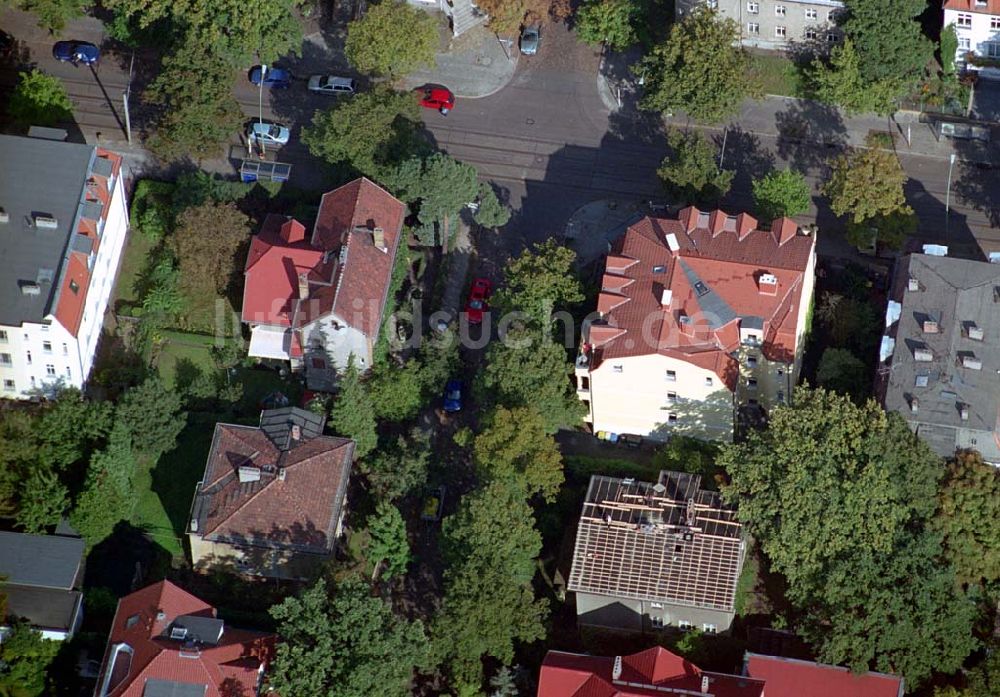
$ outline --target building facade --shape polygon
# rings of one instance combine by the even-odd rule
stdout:
[[[814,47],[829,45],[840,40],[841,34],[836,25],[837,12],[843,10],[843,2],[839,0],[677,0],[676,13],[679,19],[700,6],[706,6],[716,9],[720,16],[734,20],[739,25],[741,32],[741,42],[744,46],[772,50],[782,50],[798,45]]]
[[[787,401],[797,381],[814,285],[815,233],[787,218],[776,220],[767,230],[759,229],[758,221],[745,213],[733,217],[720,211],[708,213],[690,207],[681,211],[677,220],[647,217],[628,228],[607,257],[596,312],[583,324],[582,343],[575,367],[576,392],[587,408],[586,420],[595,433],[632,434],[663,441],[676,433],[709,440],[730,441],[739,408],[768,409]]]
[[[106,310],[113,288],[129,224],[121,157],[102,148],[53,140],[0,135],[0,159],[6,164],[0,175],[0,381],[0,397],[20,399],[49,395],[62,386],[84,387],[92,370]]]
[[[953,25],[958,38],[956,62],[971,70],[979,71],[982,76],[996,79],[1000,78],[1000,0],[946,0],[943,4],[944,26]]]

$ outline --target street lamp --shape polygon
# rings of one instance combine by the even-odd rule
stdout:
[[[951,152],[949,159],[949,167],[946,194],[946,218],[945,222],[946,234],[947,239],[948,233],[950,206],[950,191],[953,169],[956,159],[956,154]]]

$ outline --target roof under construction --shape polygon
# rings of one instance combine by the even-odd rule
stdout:
[[[701,476],[662,470],[657,484],[602,476],[592,476],[580,519],[568,587],[572,591],[733,611],[736,586],[744,556],[742,526],[736,519],[734,508],[723,503],[720,493],[701,489]]]

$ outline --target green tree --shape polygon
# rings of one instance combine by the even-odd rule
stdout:
[[[404,76],[419,68],[433,65],[439,42],[437,22],[434,17],[410,5],[392,0],[384,0],[380,3],[370,5],[362,18],[349,23],[344,48],[347,58],[356,69],[364,73],[392,78]]]
[[[948,24],[942,29],[940,37],[939,50],[941,59],[942,71],[947,76],[953,76],[955,73],[955,68],[956,58],[959,46],[957,31],[954,24]]]
[[[722,471],[716,463],[719,453],[719,447],[717,443],[682,435],[673,435],[670,440],[656,451],[652,462],[656,468],[698,474],[703,476],[703,486],[710,487],[719,485],[724,479]]]
[[[426,484],[431,445],[429,434],[414,427],[406,437],[400,436],[389,445],[384,445],[365,458],[360,459],[357,464],[359,471],[364,475],[376,497],[387,500],[394,500],[418,490]]]
[[[825,291],[820,297],[816,310],[816,318],[827,328],[835,346],[851,348],[858,352],[870,350],[874,336],[879,330],[879,319],[869,301]]]
[[[916,231],[918,223],[916,214],[908,207],[887,215],[879,215],[862,222],[849,221],[846,227],[845,238],[848,243],[860,249],[871,249],[877,246],[900,251],[908,237]]]
[[[176,228],[170,239],[180,275],[180,289],[191,302],[200,298],[223,295],[236,283],[242,281],[246,251],[251,239],[250,219],[234,204],[205,203],[185,210],[178,216]],[[205,234],[209,229],[213,234]]]
[[[398,508],[389,501],[383,501],[378,504],[374,517],[369,523],[368,528],[371,538],[367,551],[369,561],[375,566],[376,572],[381,568],[383,577],[392,578],[405,574],[411,559],[405,522]]]
[[[907,177],[894,153],[877,148],[853,149],[836,158],[831,165],[831,173],[822,191],[830,200],[831,208],[837,216],[848,216],[854,223],[862,223],[878,216],[888,216],[895,213],[912,214],[912,209],[906,204],[904,189]]]
[[[490,29],[500,35],[515,35],[524,21],[529,10],[529,0],[477,0],[476,6],[489,16],[488,25]]]
[[[14,4],[20,9],[31,12],[37,17],[39,27],[46,29],[51,33],[56,33],[62,31],[68,22],[84,15],[84,0],[15,0]]]
[[[15,517],[18,524],[24,532],[32,534],[42,534],[49,528],[58,524],[69,507],[69,493],[56,472],[42,466],[31,468],[27,477],[22,483],[19,501],[19,508]]]
[[[495,675],[490,678],[489,683],[490,690],[489,697],[518,697],[520,693],[516,680],[515,672],[509,666],[502,666]]]
[[[404,421],[415,417],[424,405],[424,387],[421,371],[422,366],[418,360],[412,358],[401,366],[388,362],[376,365],[367,382],[367,386],[377,419],[392,421]]]
[[[456,217],[464,207],[477,198],[479,191],[476,169],[472,166],[458,161],[444,153],[436,153],[424,159],[414,158],[402,164],[392,177],[392,186],[398,196],[409,203],[419,205],[418,218],[424,224],[439,223],[451,219],[453,228],[457,223]]]
[[[62,646],[60,642],[43,639],[41,633],[22,621],[15,621],[0,644],[0,694],[4,697],[39,697],[45,693],[47,670]]]
[[[303,129],[302,140],[312,154],[334,165],[347,165],[357,172],[380,180],[402,162],[427,150],[427,143],[418,133],[420,118],[420,106],[412,94],[395,92],[388,85],[377,85],[373,90],[355,95],[350,100],[339,100],[334,107],[315,113],[311,126]]]
[[[638,40],[636,25],[641,18],[640,4],[625,0],[586,0],[577,11],[575,26],[577,34],[583,41],[593,45],[604,44],[616,51],[623,51]]]
[[[86,457],[97,443],[111,431],[113,409],[111,403],[87,400],[77,388],[68,388],[60,391],[47,409],[42,412],[37,428],[38,455],[40,460],[44,461],[61,471]]]
[[[517,311],[525,313],[531,321],[544,328],[551,326],[552,312],[583,300],[584,296],[581,284],[575,270],[576,252],[551,239],[543,243],[536,243],[532,249],[523,251],[521,255],[508,261],[504,271],[504,282],[501,288],[493,297],[493,304],[504,314]]]
[[[27,128],[31,126],[51,126],[73,120],[73,105],[62,83],[58,78],[48,75],[37,69],[19,73],[19,80],[10,98],[7,109],[8,114],[15,125],[21,128]]]
[[[855,399],[865,399],[868,393],[867,386],[867,369],[864,363],[847,349],[832,347],[824,349],[817,371],[816,378],[818,385],[834,392],[838,392],[849,396]]]
[[[797,630],[815,647],[822,662],[848,664],[853,670],[901,671],[913,687],[935,670],[949,672],[958,668],[975,644],[971,632],[975,606],[957,590],[953,568],[937,561],[940,539],[925,529],[935,507],[940,461],[897,414],[886,414],[876,402],[855,405],[848,397],[825,391],[798,388],[792,405],[772,409],[767,430],[751,432],[745,443],[724,447],[719,462],[732,476],[724,496],[738,506],[738,514],[770,560],[772,569],[787,579],[787,597],[797,613]]]
[[[732,19],[720,19],[715,11],[701,6],[671,26],[665,41],[655,47],[637,66],[637,72],[645,77],[645,95],[642,102],[643,108],[659,111],[683,111],[697,121],[716,123],[736,113],[745,98],[757,96],[761,90],[751,55],[740,46],[740,28]]]
[[[484,182],[480,184],[477,209],[474,217],[477,224],[486,228],[495,228],[504,226],[509,220],[512,213],[509,208],[500,202],[491,184]]]
[[[868,82],[897,81],[904,88],[914,85],[923,75],[925,69],[933,56],[933,44],[923,35],[921,26],[917,18],[927,9],[924,0],[848,0],[841,25],[847,37],[851,39],[860,57],[862,75]]]
[[[70,521],[87,543],[88,547],[92,547],[110,535],[118,521],[129,519],[134,503],[133,479],[136,465],[131,446],[131,438],[127,426],[123,423],[116,423],[109,437],[107,446],[92,456],[83,490],[70,516]]]
[[[807,212],[811,203],[811,188],[802,173],[788,169],[770,172],[762,178],[753,180],[752,187],[756,214],[762,219],[768,221],[783,217],[793,217]]]
[[[539,412],[533,407],[518,407],[511,409],[501,406],[488,416],[485,427],[475,439],[473,447],[473,458],[482,481],[496,480],[522,480],[529,495],[539,494],[549,503],[554,501],[564,480],[562,457],[554,438],[545,431],[548,424]]]
[[[529,642],[544,638],[544,620],[548,611],[547,602],[535,599],[531,584],[541,546],[541,537],[535,528],[532,509],[526,502],[524,489],[509,480],[496,480],[484,488],[465,497],[457,513],[445,520],[443,547],[448,568],[445,573],[445,591],[441,609],[436,615],[432,629],[432,642],[438,663],[447,666],[458,683],[476,686],[482,682],[482,657],[489,656],[506,664],[513,660],[515,641]]]
[[[355,452],[355,459],[363,458],[377,446],[376,417],[375,409],[370,395],[364,385],[352,354],[347,366],[341,376],[337,395],[330,413],[329,426],[335,434],[353,439],[356,443]]]
[[[477,393],[510,407],[533,405],[544,418],[546,431],[552,433],[562,427],[579,426],[585,411],[569,379],[573,369],[564,348],[537,329],[518,329],[509,331],[503,341],[492,342],[487,350],[487,366],[478,376]]]
[[[817,97],[822,101],[840,106],[849,114],[873,112],[883,115],[891,114],[896,108],[895,101],[903,89],[899,80],[889,77],[874,81],[867,77],[862,68],[862,59],[851,40],[846,38],[843,44],[833,47],[828,58],[816,57],[807,72],[807,76]]]
[[[687,203],[714,203],[729,191],[734,175],[733,171],[719,169],[717,147],[698,131],[683,132],[672,128],[667,131],[667,141],[669,152],[657,172],[668,194]]]
[[[127,391],[115,411],[115,419],[125,424],[130,434],[133,447],[149,456],[154,462],[161,455],[176,447],[177,437],[186,425],[186,417],[182,410],[182,401],[180,395],[169,389],[156,377],[151,377],[140,385]]]
[[[328,591],[322,579],[297,597],[290,597],[271,608],[270,613],[278,624],[278,634],[282,639],[268,677],[269,687],[282,695],[326,695],[330,697],[365,697],[376,694],[388,697],[409,695],[413,669],[426,665],[428,644],[420,621],[409,622],[397,616],[385,600],[373,596],[367,584],[356,578],[348,578]]]
[[[943,537],[945,555],[955,568],[959,582],[966,583],[988,582],[1000,579],[1000,475],[997,468],[984,462],[981,455],[975,451],[960,451],[948,464],[947,473],[940,492],[939,507],[932,525]]]

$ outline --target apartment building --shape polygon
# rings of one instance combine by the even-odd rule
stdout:
[[[717,10],[720,16],[736,21],[741,30],[741,42],[744,46],[781,51],[797,44],[818,45],[837,43],[841,35],[836,26],[836,13],[844,8],[842,0],[677,0],[676,11],[678,19],[700,6],[707,6]]]
[[[103,148],[40,138],[0,135],[0,221],[0,397],[20,399],[49,394],[63,385],[83,388],[90,374],[128,228],[128,216],[121,157]]]
[[[1000,78],[1000,0],[945,0],[943,4],[944,26],[954,25],[958,39],[956,61],[969,69],[979,71],[983,77]],[[969,53],[976,57],[970,62]],[[993,65],[984,64],[993,61]],[[982,59],[981,63],[975,59]]]
[[[628,228],[608,254],[595,314],[585,322],[575,373],[578,395],[587,407],[586,420],[594,432],[634,434],[662,441],[677,433],[709,440],[731,441],[737,410],[744,407],[767,409],[787,401],[797,381],[814,285],[816,231],[783,217],[762,228],[750,214],[729,215],[721,211],[703,212],[689,206],[675,219],[646,217]]]

